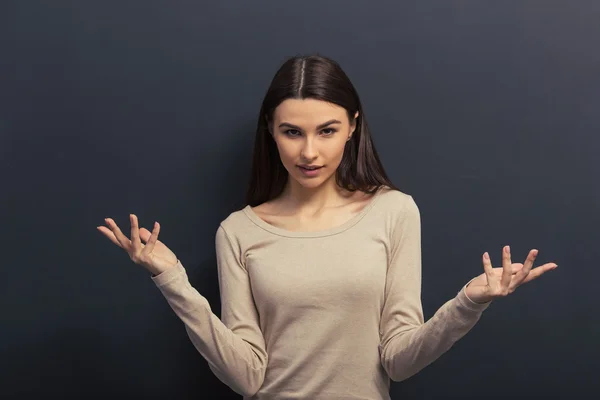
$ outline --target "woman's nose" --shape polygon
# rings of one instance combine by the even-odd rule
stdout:
[[[302,147],[301,152],[302,157],[308,160],[310,160],[314,159],[318,156],[318,152],[313,140],[309,139],[306,139]]]

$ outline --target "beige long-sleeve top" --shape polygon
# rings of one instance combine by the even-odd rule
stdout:
[[[194,346],[207,361],[210,368],[219,379],[246,399],[311,399],[316,400],[389,399],[390,380],[400,381],[413,375],[438,358],[473,327],[490,303],[479,304],[466,297],[465,286],[425,323],[421,303],[421,234],[419,210],[411,195],[382,187],[359,213],[342,225],[318,232],[288,231],[274,226],[261,219],[249,206],[230,214],[218,227],[215,238],[222,311],[220,319],[213,313],[207,300],[190,285],[182,263],[152,278],[176,314],[181,319]]]

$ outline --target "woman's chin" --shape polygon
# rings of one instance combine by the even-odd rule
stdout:
[[[321,186],[329,181],[333,177],[326,177],[322,176],[314,177],[299,176],[294,173],[293,178],[299,186],[306,188],[315,188]]]

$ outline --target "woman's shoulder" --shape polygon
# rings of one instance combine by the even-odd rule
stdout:
[[[236,230],[239,228],[243,229],[245,224],[246,224],[248,219],[246,216],[248,206],[244,206],[243,208],[240,208],[229,213],[225,218],[220,221],[220,226],[228,230]]]
[[[380,198],[384,200],[383,203],[389,206],[397,208],[398,207],[402,208],[415,202],[413,196],[406,192],[384,185],[379,189],[380,193],[379,194]]]
[[[386,215],[395,219],[403,217],[409,214],[419,214],[419,209],[412,195],[406,192],[385,186],[380,189],[379,198],[377,201],[376,206]]]

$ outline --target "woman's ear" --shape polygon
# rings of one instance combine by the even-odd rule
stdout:
[[[359,112],[357,111],[354,116],[351,126],[351,134],[355,131],[357,125],[357,121],[359,114]],[[352,135],[350,135],[348,139],[349,140],[351,136]]]

